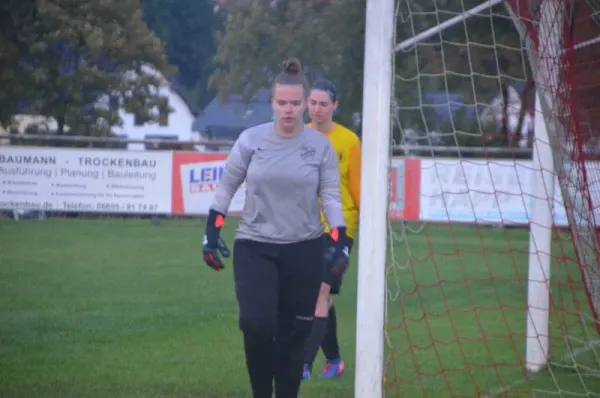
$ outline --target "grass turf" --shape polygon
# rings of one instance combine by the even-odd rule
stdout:
[[[155,226],[146,220],[88,220],[64,219],[43,222],[0,220],[0,397],[193,397],[210,398],[249,397],[249,393],[230,266],[218,275],[201,263],[200,248],[203,221],[164,221]],[[523,359],[527,265],[527,232],[516,230],[433,227],[396,241],[394,253],[397,267],[390,268],[386,396],[422,397],[471,396],[517,382],[514,391],[531,387],[550,392],[567,391],[582,393],[600,390],[600,379],[588,374],[600,368],[593,349],[575,360],[580,366],[554,367],[538,376],[533,383],[517,384],[523,377],[519,363]],[[568,351],[562,337],[596,340],[589,322],[569,313],[588,309],[581,291],[577,267],[565,261],[566,256],[553,267],[554,297],[560,308],[552,319],[552,354],[557,360]],[[318,398],[353,397],[353,387],[356,287],[356,258],[337,302],[341,350],[347,362],[347,374],[336,381],[311,381],[302,385],[301,397]],[[234,220],[230,220],[223,235],[231,242]]]

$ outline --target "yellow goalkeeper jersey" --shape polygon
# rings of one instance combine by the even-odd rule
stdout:
[[[333,128],[325,134],[331,142],[337,154],[340,172],[340,189],[342,206],[347,229],[347,235],[353,239],[357,232],[359,219],[360,197],[361,159],[361,146],[359,138],[354,132],[335,122]],[[327,223],[323,211],[321,211],[321,219],[325,226],[326,233],[330,231]],[[311,127],[312,123],[307,125]]]

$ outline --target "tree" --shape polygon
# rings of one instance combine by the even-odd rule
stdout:
[[[212,0],[142,0],[142,7],[144,11],[144,18],[150,28],[164,43],[169,62],[178,68],[178,82],[187,89],[194,89],[197,93],[195,99],[201,107],[209,102],[214,94],[208,87],[208,79],[212,71],[212,61],[216,51],[216,44],[214,34],[219,22],[219,18],[213,11]]]
[[[226,3],[228,13],[223,33],[219,37],[217,55],[217,69],[210,82],[224,97],[233,92],[243,94],[247,100],[261,87],[268,87],[282,60],[291,56],[298,56],[304,64],[321,72],[328,78],[336,82],[341,92],[341,122],[349,123],[354,112],[361,112],[364,52],[365,0],[309,0],[300,2],[289,0],[247,0]],[[519,38],[510,19],[490,15],[502,15],[503,9],[500,4],[487,16],[469,18],[466,23],[471,36],[465,36],[465,25],[459,24],[409,50],[395,55],[395,80],[394,93],[396,109],[395,119],[401,121],[401,127],[395,129],[394,141],[401,142],[403,128],[428,131],[425,117],[433,112],[423,112],[422,95],[424,91],[447,91],[460,92],[468,103],[485,102],[491,94],[498,92],[501,81],[479,76],[523,76]],[[410,0],[398,2],[399,12],[396,25],[396,42],[400,42],[438,24],[471,7],[480,4],[480,0]],[[499,42],[516,50],[497,52],[493,46]],[[481,145],[480,139],[467,139],[465,145]],[[471,62],[464,62],[468,52],[471,56]],[[469,43],[458,47],[452,43]],[[454,139],[449,133],[444,138]],[[460,123],[468,129],[467,123]]]
[[[35,0],[6,0],[0,3],[0,88],[0,124],[7,125],[11,118],[18,110],[21,104],[21,99],[26,98],[34,94],[30,86],[19,82],[30,82],[33,78],[32,70],[19,68],[20,55],[24,50],[22,45],[19,41],[19,31],[21,27],[33,24],[36,17]]]
[[[158,88],[165,83],[157,71],[165,74],[171,71],[159,39],[149,31],[143,20],[138,0],[7,0],[0,7],[0,17],[13,16],[13,23],[0,30],[0,45],[9,50],[0,52],[0,82],[3,88],[0,98],[0,123],[8,124],[14,114],[23,111],[55,118],[58,123],[58,133],[64,133],[67,128],[77,134],[108,135],[112,126],[120,124],[119,109],[123,108],[145,123],[162,122],[170,110],[167,99],[159,94]]]
[[[362,56],[364,45],[364,0],[314,0],[298,1],[282,0],[275,2],[271,0],[246,0],[228,3],[227,14],[223,33],[219,35],[216,59],[216,70],[211,79],[211,87],[216,87],[224,100],[231,93],[242,94],[247,101],[261,88],[269,88],[274,75],[278,73],[284,60],[292,56],[300,58],[311,80],[321,74],[337,83],[342,103],[340,119],[349,123],[353,112],[359,111],[362,92]]]

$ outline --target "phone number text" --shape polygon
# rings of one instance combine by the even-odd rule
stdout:
[[[158,210],[158,205],[156,204],[132,203],[114,202],[99,202],[95,204],[96,211],[115,212],[152,212]]]

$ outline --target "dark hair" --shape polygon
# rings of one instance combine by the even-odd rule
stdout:
[[[308,84],[305,76],[302,71],[302,67],[300,61],[296,58],[290,58],[283,62],[282,70],[275,78],[273,82],[272,89],[274,89],[276,84],[289,85],[301,85],[304,89],[305,95],[309,94],[308,93]]]
[[[328,94],[332,102],[336,102],[338,98],[338,93],[337,89],[335,85],[332,81],[325,79],[317,79],[313,84],[311,90],[314,89],[324,91]]]

